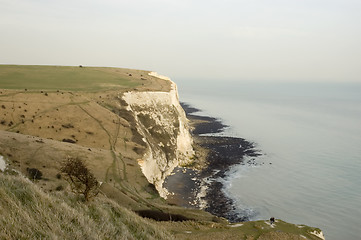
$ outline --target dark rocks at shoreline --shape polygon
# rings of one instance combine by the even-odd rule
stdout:
[[[187,118],[192,121],[195,122],[196,127],[194,128],[192,132],[194,135],[209,134],[221,133],[227,126],[221,123],[221,121],[215,118],[203,116],[189,115],[187,115]]]
[[[235,208],[233,200],[227,197],[223,191],[224,187],[221,179],[227,178],[227,173],[233,165],[242,164],[247,164],[252,165],[256,164],[254,158],[245,162],[243,157],[256,157],[262,155],[255,149],[254,144],[242,138],[217,136],[202,136],[202,134],[208,134],[221,133],[227,126],[222,123],[219,119],[205,116],[199,116],[192,114],[201,111],[185,103],[181,103],[193,127],[192,133],[195,143],[209,150],[206,160],[207,166],[198,171],[190,170],[189,173],[179,171],[169,178],[166,182],[166,186],[170,191],[176,194],[172,197],[176,203],[186,207],[199,207],[200,201],[205,200],[207,203],[205,210],[219,217],[223,217],[227,219],[231,222],[237,222],[249,220],[248,216],[240,214]],[[201,199],[197,199],[197,195],[200,191],[201,185],[206,185],[207,189],[205,195]]]
[[[207,167],[202,170],[202,176],[209,176],[214,173],[214,169],[218,172],[212,177],[219,177],[224,178],[227,171],[229,171],[232,166],[236,164],[242,164],[245,156],[256,157],[260,155],[254,148],[253,144],[241,138],[230,137],[208,136],[198,136],[197,139],[199,141],[199,145],[206,148],[210,151],[207,157]]]
[[[167,189],[174,193],[176,195],[169,195],[167,199],[168,203],[169,203],[189,208],[197,208],[200,202],[197,202],[196,195],[199,191],[201,184],[201,179],[198,171],[192,169],[176,167],[173,171],[172,175],[167,177],[165,181],[163,186]]]
[[[228,127],[228,126],[223,124],[220,120],[212,117],[206,116],[193,115],[193,113],[200,112],[200,110],[189,105],[185,103],[181,103],[181,105],[185,111],[186,114],[188,119],[196,125],[192,132],[194,135],[207,134],[221,133],[224,129]]]
[[[239,164],[245,164],[244,159],[245,156],[251,157],[255,157],[260,155],[254,148],[253,144],[241,138],[212,136],[210,137],[198,136],[197,138],[201,146],[209,150],[209,153],[207,157],[207,166],[200,172],[199,176],[202,178],[212,178],[211,182],[207,184],[207,192],[204,199],[207,203],[205,210],[217,216],[226,218],[231,222],[236,222],[247,221],[249,220],[248,216],[242,215],[237,212],[232,199],[228,198],[223,191],[224,186],[221,180],[227,177],[227,173],[231,168],[233,166]]]
[[[224,193],[222,189],[224,187],[222,183],[217,181],[214,181],[209,185],[208,190],[206,196],[206,200],[208,204],[205,210],[217,216],[226,218],[230,223],[248,221],[250,220],[248,216],[247,215],[243,215],[237,212],[237,209],[235,208],[233,200],[227,197]]]
[[[188,104],[183,102],[180,102],[180,104],[184,110],[186,114],[187,115],[197,112],[201,111],[200,110],[196,108],[195,108]]]

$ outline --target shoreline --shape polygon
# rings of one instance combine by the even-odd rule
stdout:
[[[254,164],[254,161],[246,162],[244,157],[253,158],[261,155],[255,148],[254,144],[242,138],[211,135],[222,133],[227,126],[223,124],[220,120],[212,117],[196,115],[200,110],[182,102],[181,104],[192,126],[192,135],[195,145],[197,154],[194,165],[176,168],[170,176],[166,178],[164,186],[173,194],[168,197],[168,203],[175,204],[190,208],[200,208],[217,216],[225,218],[231,222],[239,222],[251,220],[247,216],[243,216],[237,211],[231,198],[227,197],[223,190],[224,186],[223,180],[228,176],[227,174],[232,166],[240,164]]]

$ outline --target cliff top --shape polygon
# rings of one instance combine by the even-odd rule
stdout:
[[[100,67],[70,66],[46,66],[24,65],[0,65],[0,89],[35,90],[54,91],[58,90],[69,91],[78,91],[95,92],[113,90],[123,90],[135,89],[138,91],[169,91],[170,87],[169,81],[152,75],[150,71],[138,70],[122,68]]]

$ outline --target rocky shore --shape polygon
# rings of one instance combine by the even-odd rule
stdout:
[[[186,207],[201,208],[217,216],[226,218],[231,222],[248,221],[248,217],[236,211],[233,200],[227,197],[223,191],[224,186],[222,181],[226,176],[231,167],[238,164],[253,164],[252,158],[261,155],[255,148],[254,144],[242,138],[219,136],[227,126],[217,119],[212,117],[196,115],[199,110],[187,104],[181,103],[193,128],[192,133],[196,147],[198,150],[198,155],[195,161],[195,166],[188,166],[181,168],[176,168],[172,175],[167,178],[164,185],[173,195],[169,197],[168,202]],[[245,161],[245,157],[252,160]]]

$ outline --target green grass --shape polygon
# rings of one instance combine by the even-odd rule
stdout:
[[[106,90],[110,89],[125,88],[131,88],[139,85],[141,80],[136,80],[125,73],[135,70],[116,68],[88,67],[62,66],[40,66],[18,65],[0,65],[0,88],[5,89],[10,89],[49,90],[90,91]]]

